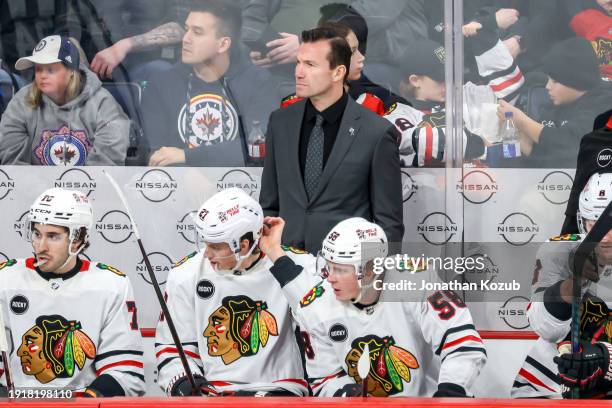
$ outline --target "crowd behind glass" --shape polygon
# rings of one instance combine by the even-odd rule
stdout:
[[[444,166],[445,156],[444,5],[441,0],[388,1],[381,3],[363,0],[341,2],[260,0],[233,2],[241,16],[221,25],[189,14],[197,3],[184,0],[129,1],[25,2],[8,0],[0,21],[1,92],[0,164],[69,165],[235,166],[264,164],[266,126],[270,112],[295,100],[295,64],[302,30],[329,23],[347,40],[353,53],[346,91],[351,97],[396,125],[402,166]],[[464,3],[464,161],[476,167],[574,168],[581,137],[604,123],[595,119],[612,106],[610,55],[612,2],[606,0],[534,1],[508,0],[479,0]],[[421,146],[433,144],[433,152]]]

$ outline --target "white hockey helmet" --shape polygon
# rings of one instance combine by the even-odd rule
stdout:
[[[228,188],[214,195],[203,204],[198,211],[195,221],[197,232],[204,241],[210,243],[228,243],[237,260],[239,260],[240,244],[240,239],[250,231],[253,235],[253,243],[250,253],[256,247],[262,232],[263,224],[263,211],[259,203],[240,188]]]
[[[57,188],[53,188],[45,191],[36,199],[30,208],[26,224],[26,237],[30,242],[33,226],[36,223],[54,225],[66,227],[69,231],[70,244],[83,237],[83,244],[87,243],[89,239],[89,232],[93,223],[93,212],[92,207],[87,196],[80,191]],[[81,237],[81,230],[85,228],[85,235]]]
[[[596,221],[600,216],[612,198],[612,173],[594,173],[589,179],[579,197],[579,209],[577,215],[578,226],[582,235],[587,233],[585,222],[587,220]]]
[[[363,279],[363,268],[368,261],[381,257],[386,257],[388,252],[388,243],[386,235],[383,229],[376,224],[359,217],[354,217],[342,221],[332,228],[323,241],[322,248],[319,253],[319,257],[329,262],[354,266],[358,279]],[[321,270],[318,266],[316,270]]]

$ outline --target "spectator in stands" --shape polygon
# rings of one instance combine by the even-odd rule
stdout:
[[[235,41],[240,31],[240,10],[229,3],[217,0],[205,0],[195,3],[185,22],[187,33],[183,36],[182,61],[166,72],[152,76],[143,96],[143,110],[145,135],[153,152],[148,163],[152,166],[186,165],[193,166],[239,166],[245,164],[245,138],[253,121],[264,123],[280,98],[266,71],[256,67],[239,53]]]
[[[182,29],[175,21],[180,13],[182,0],[167,1],[163,0],[80,0],[62,2],[66,5],[56,17],[57,25],[54,33],[66,36],[71,36],[79,40],[91,65],[91,70],[103,78],[112,78],[119,81],[135,81],[146,80],[149,72],[167,69],[171,66],[169,62],[162,60],[162,46],[178,44],[182,35]],[[171,54],[173,49],[168,48]]]
[[[567,11],[570,16],[570,26],[577,36],[582,37],[590,41],[595,51],[599,61],[601,75],[609,80],[612,80],[612,1],[608,0],[565,0]]]
[[[498,117],[503,120],[505,112],[513,112],[514,122],[520,133],[521,151],[523,155],[522,165],[526,167],[557,168],[561,165],[574,164],[582,136],[591,131],[593,122],[598,115],[612,106],[612,91],[609,85],[601,80],[599,70],[599,63],[590,43],[582,38],[571,38],[555,45],[544,59],[543,70],[549,77],[546,87],[550,96],[552,104],[543,109],[541,118],[531,118],[519,109],[504,101],[500,101],[498,109]]]
[[[447,144],[445,140],[446,123],[445,112],[446,90],[444,66],[445,58],[445,50],[442,45],[431,40],[425,39],[410,47],[400,60],[402,79],[400,86],[401,95],[410,101],[412,106],[399,103],[387,111],[385,118],[394,123],[401,134],[400,153],[403,166],[439,166],[446,158]],[[516,64],[506,43],[502,42],[497,35],[497,26],[494,20],[481,23],[473,21],[463,26],[466,47],[472,49],[474,64],[477,68],[478,81],[487,85],[479,85],[483,92],[491,95],[491,102],[495,97],[512,99],[523,84],[523,77],[521,71]],[[464,118],[463,140],[464,158],[468,160],[484,155],[485,140],[473,132],[478,132],[477,127],[470,123],[470,118],[467,114]],[[464,112],[469,111],[473,107],[465,105]],[[478,87],[473,84],[469,84],[471,90]]]
[[[59,36],[49,36],[40,41],[30,56],[19,59],[16,64],[17,70],[25,70],[34,67],[34,82],[21,89],[11,100],[0,122],[0,164],[65,165],[124,165],[128,143],[129,120],[108,91],[104,90],[96,76],[84,66],[79,66],[79,54],[76,46],[67,38]]]
[[[399,59],[405,51],[409,49],[420,40],[428,37],[428,25],[425,0],[415,0],[411,1],[399,0],[392,0],[381,2],[376,2],[368,0],[355,0],[351,4],[361,15],[365,17],[368,24],[369,36],[369,60],[365,70],[367,75],[373,80],[387,87],[396,92],[401,78],[398,68]]]
[[[294,68],[300,42],[298,35],[304,30],[314,27],[320,17],[319,12],[320,7],[330,2],[329,0],[253,0],[244,8],[243,15],[242,41],[252,50],[250,54],[252,60],[256,65],[269,69],[281,86],[281,95],[285,96],[295,92]]]
[[[364,101],[368,99],[367,94],[373,95],[382,102],[383,112],[395,102],[408,103],[404,99],[397,95],[387,88],[373,82],[363,73],[366,58],[368,29],[366,21],[354,8],[349,5],[338,3],[331,3],[321,8],[321,13],[322,17],[319,21],[319,26],[328,23],[344,25],[347,29],[340,28],[340,36],[346,39],[352,51],[351,61],[351,65],[348,76],[348,92],[354,99],[359,100],[360,97],[365,94]]]

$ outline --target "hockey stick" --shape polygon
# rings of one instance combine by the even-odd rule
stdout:
[[[576,353],[580,352],[580,306],[582,298],[582,285],[581,281],[583,268],[589,256],[599,243],[612,227],[612,202],[610,202],[604,210],[584,239],[576,249],[573,255],[573,260],[570,260],[570,265],[573,269],[572,300],[571,341],[572,345],[572,353]],[[572,387],[571,394],[572,399],[579,399],[579,387]]]
[[[167,324],[174,342],[182,364],[189,382],[192,388],[192,395],[197,395],[198,393],[193,375],[187,360],[183,347],[168,309],[167,304],[163,296],[158,282],[154,273],[148,256],[145,250],[137,227],[126,199],[121,189],[112,176],[104,170],[102,171],[106,176],[118,195],[125,208],[130,221],[148,272],[163,313],[166,319]]]
[[[362,391],[363,397],[367,397],[368,381],[368,377],[370,369],[370,359],[369,346],[370,345],[366,344],[363,349],[362,354],[358,360],[357,369],[359,375],[362,379]]]
[[[5,326],[2,311],[0,307],[0,351],[3,363],[5,378],[6,378],[7,390],[10,394],[11,390],[14,391],[14,386],[11,373],[10,364],[8,357],[9,350],[8,346],[8,342],[6,337]]]

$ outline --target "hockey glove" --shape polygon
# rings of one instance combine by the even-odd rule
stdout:
[[[554,357],[554,361],[557,365],[559,370],[559,378],[562,384],[568,387],[579,387],[580,390],[591,390],[596,387],[600,388],[605,387],[610,385],[612,380],[612,368],[610,365],[610,355],[612,351],[612,344],[602,342],[598,342],[594,344],[584,343],[581,348],[581,352],[575,353],[567,353]]]
[[[213,386],[202,376],[194,375],[194,379],[196,387],[197,394],[193,395],[191,384],[186,376],[181,377],[176,380],[172,386],[170,392],[170,396],[204,396],[217,393]]]
[[[363,385],[361,384],[346,384],[346,385],[336,391],[333,396],[336,397],[356,397],[363,396]]]
[[[467,396],[465,389],[461,386],[456,384],[450,383],[440,383],[438,386],[438,390],[434,393],[433,397],[449,397],[462,398],[466,398]]]

